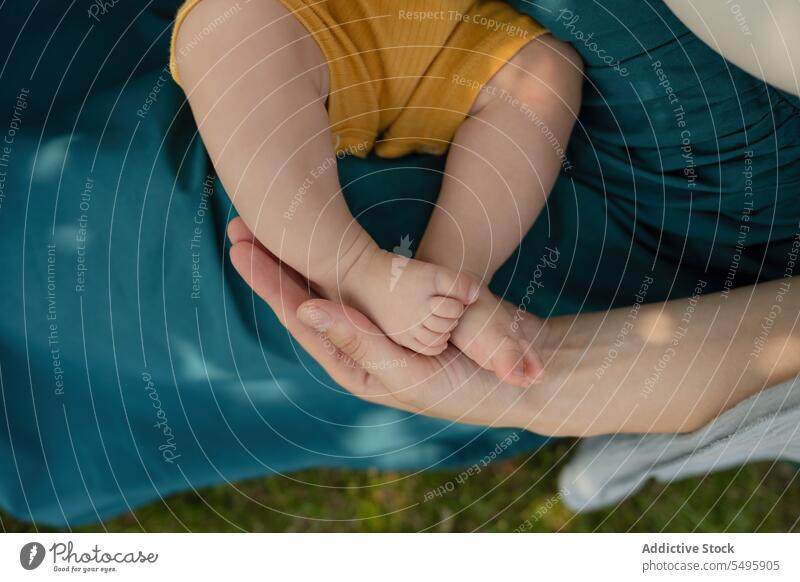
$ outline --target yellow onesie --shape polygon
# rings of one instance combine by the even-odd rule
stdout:
[[[547,30],[527,16],[520,14],[503,0],[280,0],[304,26],[320,46],[328,62],[330,74],[330,92],[327,105],[336,151],[363,157],[373,148],[380,157],[394,158],[414,152],[443,154],[485,83],[527,43]],[[176,63],[176,41],[178,29],[191,8],[202,0],[187,0],[179,10],[173,32],[170,63],[173,77],[179,82]],[[246,7],[235,17],[246,17]]]

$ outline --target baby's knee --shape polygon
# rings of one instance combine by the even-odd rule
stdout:
[[[505,83],[511,86],[506,89],[522,98],[541,95],[543,90],[554,91],[567,100],[572,96],[579,100],[583,74],[583,62],[577,52],[571,45],[548,34],[533,41],[518,52],[504,68],[509,70],[505,77]]]
[[[573,46],[569,43],[556,38],[549,33],[528,44],[518,55],[523,68],[529,67],[533,69],[544,70],[551,68],[555,70],[581,75],[583,71],[583,61]]]

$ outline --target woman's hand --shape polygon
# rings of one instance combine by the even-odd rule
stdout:
[[[797,329],[800,295],[787,281],[774,281],[737,289],[724,296],[718,293],[636,306],[635,317],[632,308],[552,318],[545,322],[525,312],[520,323],[544,363],[543,382],[523,389],[502,383],[451,346],[439,357],[425,357],[395,345],[363,315],[350,308],[312,297],[307,282],[285,267],[256,242],[240,218],[229,225],[232,264],[253,289],[270,305],[287,329],[342,387],[366,400],[413,412],[465,423],[521,428],[552,436],[587,436],[620,432],[685,432],[695,430],[751,395],[800,374],[800,340]],[[769,334],[764,334],[764,317],[770,319]]]
[[[236,269],[261,298],[266,301],[289,331],[310,355],[318,361],[338,384],[363,399],[408,411],[455,421],[490,426],[521,427],[531,424],[539,385],[524,389],[498,382],[494,374],[481,368],[453,347],[436,357],[423,356],[395,344],[362,314],[352,309],[312,296],[307,283],[294,272],[283,266],[257,242],[242,220],[237,218],[229,226],[228,232],[232,242],[231,259]],[[546,329],[537,318],[528,317],[526,323],[530,336],[537,338],[537,347],[544,344]]]

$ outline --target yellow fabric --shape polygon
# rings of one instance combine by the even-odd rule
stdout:
[[[502,0],[281,0],[319,44],[328,62],[330,73],[329,115],[336,151],[363,157],[374,147],[379,156],[390,158],[417,152],[443,154],[485,83],[527,43],[547,30],[527,16],[520,14]],[[201,0],[188,0],[178,12],[174,29],[170,64],[173,76],[178,82],[175,41],[178,29],[189,10]]]

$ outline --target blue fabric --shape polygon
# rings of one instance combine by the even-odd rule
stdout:
[[[232,215],[229,200],[213,175],[180,90],[170,82],[164,66],[175,2],[120,3],[90,18],[85,5],[71,5],[66,12],[20,3],[0,7],[0,54],[10,55],[0,71],[0,130],[12,142],[0,154],[1,309],[0,320],[0,507],[21,518],[59,526],[96,521],[178,491],[215,483],[320,466],[422,469],[472,463],[489,453],[511,432],[450,424],[366,404],[343,392],[294,344],[266,307],[255,301],[226,261],[225,225]],[[560,179],[544,214],[493,284],[514,303],[533,293],[532,309],[542,315],[631,304],[645,277],[653,277],[646,300],[689,295],[702,278],[708,291],[780,276],[800,218],[800,119],[797,102],[727,64],[685,30],[659,1],[613,0],[603,4],[548,0],[536,3],[514,2],[579,49],[589,65],[582,119],[568,152],[571,167]],[[384,247],[393,247],[404,234],[418,241],[438,190],[443,159],[416,156],[397,161],[347,159],[339,169],[352,211]],[[546,441],[526,433],[506,454],[535,449]],[[560,251],[556,268],[536,269],[546,247]],[[745,208],[750,229],[742,246],[740,235]],[[745,196],[745,171],[751,172],[753,196]]]

